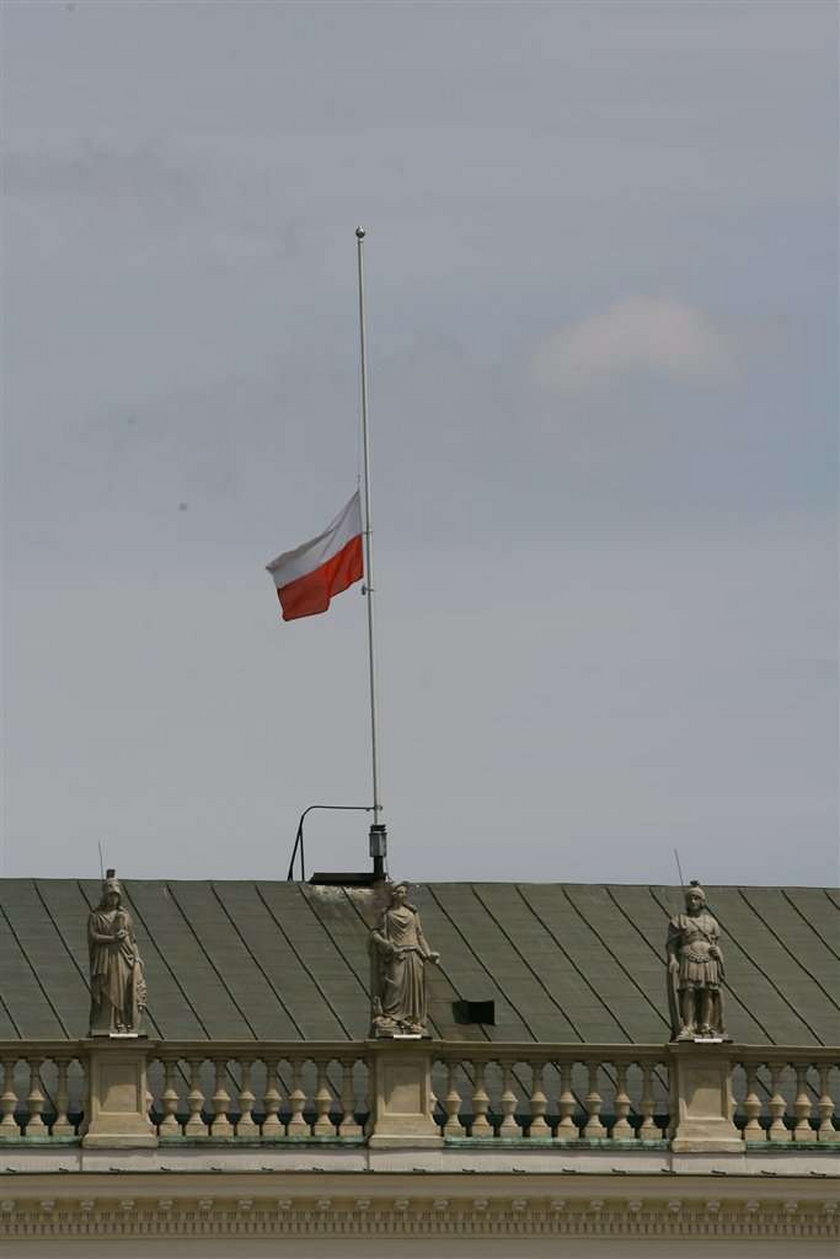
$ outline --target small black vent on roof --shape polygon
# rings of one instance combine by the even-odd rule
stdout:
[[[333,886],[345,886],[368,887],[381,880],[379,876],[372,872],[362,871],[364,872],[315,872],[308,881],[310,885]]]
[[[459,1000],[452,1003],[453,1016],[455,1023],[460,1025],[473,1024],[480,1024],[495,1025],[495,1005],[493,1000],[479,1001]]]

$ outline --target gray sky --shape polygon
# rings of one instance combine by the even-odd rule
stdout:
[[[818,883],[837,880],[837,59],[834,3],[352,3],[7,3],[3,7],[5,195],[3,595],[4,873],[95,875],[98,843],[125,876],[283,877],[299,811],[313,801],[364,803],[369,795],[364,603],[354,587],[323,616],[283,625],[265,562],[323,529],[355,486],[359,460],[354,226],[366,224],[384,792],[394,874],[420,878],[672,881],[676,844],[688,875],[714,882]],[[366,820],[334,815],[309,822],[310,869],[366,867]]]

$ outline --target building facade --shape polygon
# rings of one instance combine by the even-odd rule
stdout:
[[[409,891],[424,932],[423,1026],[400,1022],[398,998],[376,1001],[383,956],[397,960],[401,938],[380,930],[392,893],[385,884],[362,888],[291,883],[123,881],[121,902],[107,907],[100,884],[64,880],[0,880],[0,1245],[25,1256],[43,1253],[204,1254],[630,1255],[679,1247],[686,1254],[836,1253],[840,1135],[834,1109],[840,1083],[840,996],[838,990],[840,900],[832,889],[709,888],[706,897],[719,932],[725,1026],[677,1038],[680,1018],[676,966],[670,1000],[665,937],[681,910],[681,889],[600,885],[428,884]],[[121,941],[115,1000],[146,1004],[140,1031],[118,1020],[103,1033],[90,924],[110,922]],[[416,1005],[418,980],[398,974]]]

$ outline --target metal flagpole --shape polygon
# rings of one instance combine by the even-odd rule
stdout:
[[[364,463],[365,539],[365,585],[363,589],[367,602],[372,772],[372,802],[373,820],[369,835],[374,874],[384,878],[387,847],[386,827],[380,822],[381,806],[378,755],[374,615],[374,585],[372,555],[372,529],[368,411],[365,298],[363,248],[365,229],[360,226],[356,230],[358,274],[360,346],[361,413]]]

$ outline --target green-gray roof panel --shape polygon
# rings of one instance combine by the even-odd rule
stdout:
[[[7,895],[5,887],[0,889],[0,899],[9,924],[22,951],[25,955],[62,1030],[56,1034],[75,1036],[86,1029],[89,1001],[88,990],[72,961],[51,917],[45,908],[34,880],[16,880],[15,895]],[[80,905],[81,915],[85,918],[84,908]]]
[[[543,988],[549,1004],[547,1008],[549,1024],[555,1031],[556,1039],[569,1042],[582,1039],[574,1013],[592,997],[575,971],[570,968],[555,940],[535,914],[517,885],[475,884],[474,891],[480,903],[494,918],[527,967],[532,979]]]
[[[668,919],[677,906],[679,894],[678,890],[659,887],[624,885],[611,885],[609,890],[614,901],[628,923],[633,925],[639,936],[640,945],[629,944],[627,957],[653,957],[662,966]],[[763,1027],[753,1018],[734,993],[728,993],[725,1010],[729,1030],[735,1039],[751,1042],[765,1042],[768,1038]],[[663,1020],[668,1018],[664,973],[658,982],[653,983],[648,995],[656,1002]]]
[[[344,1023],[336,1007],[342,1005],[343,991],[351,981],[345,964],[343,973],[337,973],[336,948],[328,934],[315,919],[298,885],[293,883],[261,883],[258,890],[272,917],[284,943],[282,981],[291,1009],[298,1024],[303,1028],[305,1039],[352,1039],[367,1032],[369,1013],[366,1002],[356,1014],[356,1022],[352,1029]]]
[[[534,911],[558,939],[562,940],[563,949],[570,962],[591,990],[592,1000],[580,1006],[576,1018],[585,1040],[598,1042],[646,1040],[650,1037],[635,1034],[649,1027],[650,1019],[642,1007],[644,1001],[626,997],[630,986],[626,973],[620,968],[599,937],[565,893],[561,885],[534,885],[523,886],[523,893]]]
[[[435,883],[411,888],[431,947],[441,952],[441,966],[428,969],[430,1025],[435,1033],[453,1039],[507,1041],[664,1042],[668,1035],[664,944],[668,918],[682,902],[678,887],[559,884]],[[148,1031],[161,1039],[332,1040],[364,1038],[369,1025],[369,928],[380,914],[372,891],[261,881],[173,881],[125,879],[123,886],[145,965],[149,994]],[[709,906],[720,922],[727,970],[726,1017],[732,1037],[746,1043],[836,1043],[840,1038],[840,903],[833,889],[707,887]],[[0,879],[0,1039],[76,1038],[86,1033],[88,1012],[87,915],[100,893],[99,881]],[[495,1025],[455,1024],[453,1001],[494,1001]]]
[[[749,999],[765,1026],[771,1027],[774,1040],[791,1044],[809,1043],[815,1039],[826,1044],[821,1032],[827,1032],[828,1020],[814,1019],[811,1004],[816,988],[810,976],[802,972],[788,952],[782,947],[737,888],[706,888],[709,902],[728,938],[724,946],[727,971],[731,971],[730,983],[740,991],[749,993]]]
[[[837,921],[838,916],[833,912],[832,903],[827,896],[824,889],[799,888],[779,889],[786,900],[807,923],[810,930],[817,935],[820,944],[825,951],[823,955],[824,960],[833,957],[840,961],[840,925]]]
[[[499,964],[508,952],[498,948],[498,932],[488,920],[482,922],[479,930],[476,916],[470,912],[473,896],[468,884],[433,884],[413,889],[413,899],[422,915],[426,937],[432,947],[440,952],[443,967],[463,1000],[477,1002],[492,1000],[495,1004],[495,1026],[484,1029],[493,1040],[513,1041],[534,1039],[533,1033],[519,1009],[510,986],[505,984],[499,972]],[[489,959],[496,940],[496,967]]]
[[[0,996],[13,1024],[13,1036],[30,1039],[45,1038],[62,1038],[69,1033],[60,1023],[43,990],[36,971],[21,948],[0,903]]]
[[[250,1035],[242,1015],[197,938],[193,927],[186,919],[171,889],[183,885],[155,881],[125,880],[124,884],[133,905],[141,916],[147,933],[154,939],[180,989],[188,994],[190,1007],[211,1039],[247,1039]],[[192,884],[197,893],[209,901],[212,894],[208,882]],[[155,1009],[154,990],[149,985],[149,1003],[151,1014]],[[138,944],[142,952],[142,943],[138,933]]]

